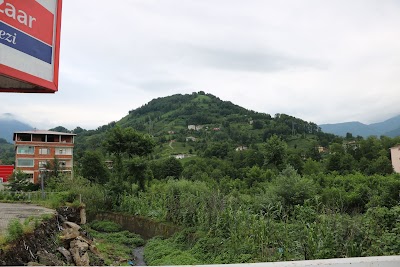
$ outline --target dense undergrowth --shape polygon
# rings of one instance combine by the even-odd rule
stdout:
[[[153,180],[148,186],[146,191],[141,191],[136,187],[132,187],[132,191],[121,196],[113,210],[121,212],[148,217],[158,221],[167,221],[184,227],[183,231],[168,239],[156,238],[148,242],[145,249],[145,259],[149,265],[198,264],[250,262],[314,259],[387,255],[400,254],[400,213],[399,200],[400,180],[398,175],[380,175],[366,176],[358,173],[346,175],[328,174],[301,176],[292,168],[288,167],[268,181],[260,182],[249,187],[241,180],[212,180],[196,181],[171,179],[162,181]],[[69,185],[70,190],[74,188],[82,194],[83,198],[96,204],[93,209],[97,212],[110,209],[107,190],[98,185],[85,187],[79,186],[85,181],[78,179]]]
[[[128,265],[128,262],[132,262],[134,261],[132,253],[134,248],[144,245],[144,240],[138,235],[127,231],[122,229],[120,225],[109,221],[93,221],[85,228],[92,237],[94,238],[96,246],[100,252],[105,261],[105,265]]]

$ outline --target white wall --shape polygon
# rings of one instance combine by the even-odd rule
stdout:
[[[261,267],[400,267],[400,256],[383,256],[379,257],[371,257],[349,258],[332,259],[322,260],[297,261],[277,262],[261,263],[241,264],[219,265],[202,265],[198,267],[202,267]]]

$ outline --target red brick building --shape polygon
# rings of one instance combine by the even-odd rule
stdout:
[[[40,171],[52,171],[46,169],[49,162],[53,162],[56,157],[58,160],[60,170],[65,173],[72,176],[73,168],[73,156],[74,140],[75,134],[49,131],[33,130],[35,131],[29,131],[15,132],[13,138],[15,145],[16,157],[15,164],[15,168],[28,174],[34,183],[38,183],[40,180]]]

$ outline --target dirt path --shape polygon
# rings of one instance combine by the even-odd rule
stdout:
[[[21,223],[25,219],[32,216],[39,217],[44,214],[54,214],[55,210],[50,209],[39,206],[29,204],[13,203],[0,203],[0,234],[2,234],[6,231],[8,224],[12,219],[17,218],[21,220]]]

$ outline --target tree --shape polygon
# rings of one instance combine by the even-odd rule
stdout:
[[[9,183],[7,186],[10,191],[34,191],[38,189],[38,185],[31,183],[29,178],[28,178],[27,174],[19,170],[15,170],[9,179]]]
[[[87,151],[81,159],[80,161],[81,165],[81,173],[83,177],[93,182],[97,183],[102,184],[106,183],[109,179],[109,171],[105,164],[104,160],[100,152],[94,151]]]
[[[149,154],[153,151],[155,144],[153,140],[148,136],[146,136],[137,132],[131,127],[125,128],[124,129],[117,125],[109,131],[104,144],[107,151],[112,154],[116,157],[116,163],[117,171],[122,173],[122,161],[123,155],[127,155],[130,159],[134,156],[144,156]]]
[[[160,180],[169,177],[179,178],[181,176],[183,169],[181,162],[177,159],[173,157],[169,157],[169,158],[157,161],[153,161],[151,165],[151,168],[153,172],[155,178]]]
[[[135,157],[143,157],[150,154],[156,145],[150,136],[141,134],[130,127],[126,128],[122,128],[116,124],[108,133],[104,145],[107,151],[115,156],[116,161],[114,165],[116,170],[116,178],[111,182],[111,187],[114,192],[118,194],[122,193],[123,189],[122,187],[123,177],[123,158],[124,156],[131,160]],[[138,169],[142,169],[142,163],[138,164],[138,162],[142,160],[138,159],[128,164],[128,171],[130,170],[135,175],[139,175]],[[138,176],[136,180],[141,182],[142,176]],[[144,190],[144,182],[138,185]],[[128,173],[126,177],[128,179],[132,175]]]
[[[276,135],[274,135],[269,138],[264,146],[265,162],[266,165],[272,165],[274,166],[280,170],[284,168],[285,160],[286,160],[287,148],[287,144],[283,141]]]
[[[300,176],[292,166],[288,166],[277,176],[274,182],[274,190],[276,194],[280,197],[283,203],[288,206],[300,205],[304,203],[304,201],[314,195],[316,191],[316,186],[312,180]]]
[[[321,163],[310,158],[309,159],[308,158],[304,164],[303,169],[303,174],[306,175],[318,174],[323,172],[323,168],[321,164]]]

